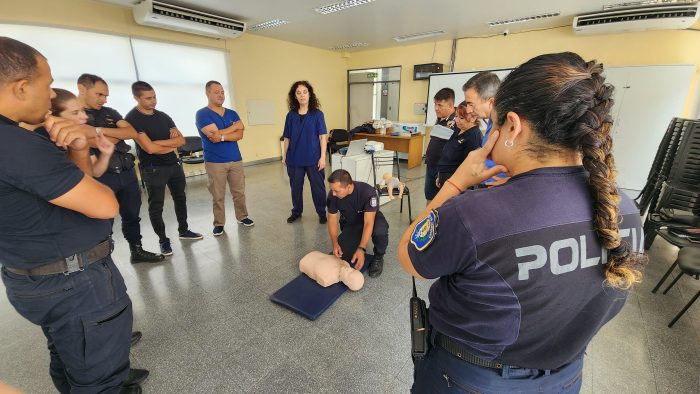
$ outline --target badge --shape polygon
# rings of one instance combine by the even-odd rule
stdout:
[[[436,236],[439,219],[438,214],[436,210],[432,210],[427,217],[420,221],[416,226],[411,236],[410,241],[413,246],[419,251],[425,250],[432,242]]]
[[[377,197],[371,197],[370,202],[370,206],[374,208],[375,207],[377,207]]]
[[[453,128],[455,124],[455,121],[454,120],[450,120],[449,122],[448,120],[446,127],[449,128]]]

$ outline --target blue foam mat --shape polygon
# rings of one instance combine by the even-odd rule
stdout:
[[[302,272],[301,274],[278,290],[270,296],[271,301],[281,305],[311,320],[315,320],[329,308],[348,288],[341,281],[335,284],[325,288]],[[365,263],[361,270],[364,274],[367,270],[373,255],[366,255]]]

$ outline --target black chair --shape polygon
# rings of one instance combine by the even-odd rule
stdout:
[[[672,185],[668,183],[664,183],[661,195],[653,210],[649,212],[643,226],[644,230],[644,248],[649,250],[656,236],[659,235],[674,245],[682,247],[687,245],[687,240],[673,235],[673,229],[684,229],[696,227],[700,227],[700,190],[695,191],[683,189]]]
[[[375,156],[374,152],[371,152],[372,171],[374,186],[377,190],[379,197],[385,196],[389,196],[388,188],[380,186],[377,180],[376,168],[379,167],[390,165],[392,166],[392,171],[393,173],[394,160],[396,160],[397,175],[400,180],[400,170],[398,152],[395,151],[393,157],[379,157]],[[405,186],[403,194],[408,200],[408,207],[409,221],[412,222],[412,212],[410,192],[408,186]],[[400,213],[403,213],[403,197],[400,201]]]
[[[663,183],[667,180],[677,152],[681,136],[696,122],[694,120],[678,118],[673,118],[671,121],[657,150],[656,155],[649,172],[645,185],[639,194],[635,199],[642,215],[656,204]]]
[[[178,151],[180,159],[183,164],[199,164],[204,162],[204,158],[202,154],[203,150],[201,138],[196,136],[185,136],[185,145],[178,148]]]
[[[679,252],[676,260],[671,266],[652,291],[652,293],[656,293],[665,280],[669,277],[673,270],[678,266],[681,271],[663,292],[665,294],[675,285],[682,276],[687,275],[694,277],[696,280],[700,279],[700,247],[694,246],[682,248]],[[673,326],[678,320],[700,296],[700,289],[675,317],[671,321],[668,325],[669,328]]]
[[[348,146],[350,141],[350,136],[347,130],[343,129],[334,129],[329,132],[327,147],[329,156],[344,147]]]

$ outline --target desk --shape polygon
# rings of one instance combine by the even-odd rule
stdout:
[[[396,136],[376,134],[355,133],[352,139],[366,139],[370,141],[374,141],[383,142],[385,150],[403,152],[408,154],[408,161],[407,165],[409,169],[420,165],[422,161],[423,139],[423,134],[415,134],[411,136]]]

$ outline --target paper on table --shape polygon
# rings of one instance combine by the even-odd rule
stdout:
[[[432,128],[430,135],[431,137],[435,137],[447,140],[449,140],[452,135],[455,131],[451,129],[444,126],[438,125],[434,125]]]

